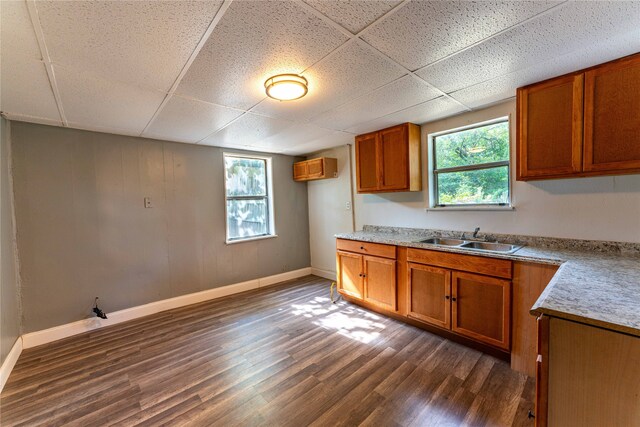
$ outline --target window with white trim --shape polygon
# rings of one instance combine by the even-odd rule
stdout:
[[[510,206],[510,160],[509,121],[507,117],[492,121],[430,135],[432,152],[432,207],[505,206]]]
[[[261,157],[224,153],[225,183],[226,231],[226,239],[227,243],[274,236],[272,189],[271,188],[271,159],[267,157]]]

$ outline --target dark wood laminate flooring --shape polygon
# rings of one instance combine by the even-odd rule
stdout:
[[[23,351],[0,397],[0,423],[4,426],[26,425],[129,426],[135,425],[252,426],[324,426],[347,425],[384,426],[486,426],[533,425],[526,412],[533,408],[534,380],[510,370],[507,363],[421,330],[342,301],[334,305],[329,300],[329,281],[311,276],[278,285],[153,315]]]

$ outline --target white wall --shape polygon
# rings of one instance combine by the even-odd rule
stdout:
[[[356,228],[361,229],[364,224],[392,226],[462,230],[472,230],[478,226],[486,233],[503,233],[585,239],[640,242],[640,175],[525,182],[515,182],[515,99],[491,107],[422,125],[422,145],[423,169],[427,166],[427,134],[505,116],[511,116],[512,178],[512,200],[515,207],[514,211],[425,211],[428,204],[428,174],[423,170],[423,191],[412,193],[396,193],[355,195],[355,208]],[[349,181],[341,176],[340,180],[328,180],[319,185],[309,185],[311,241],[311,267],[327,268],[334,256],[335,242],[330,236],[347,225],[336,225],[336,217],[342,217],[344,208],[342,203],[327,205],[320,216],[316,211],[318,200],[330,194],[348,195]]]
[[[338,178],[308,182],[309,217],[310,225],[310,246],[312,265],[316,274],[321,274],[332,279],[335,274],[335,243],[334,234],[353,231],[352,210],[346,210],[346,202],[351,202],[349,156],[349,146],[342,146],[317,153],[311,157],[328,157],[337,158],[338,164]]]
[[[515,99],[495,106],[423,125],[422,130],[423,169],[427,164],[427,134],[510,115],[511,121],[512,201],[515,207],[514,211],[424,211],[428,203],[428,174],[423,170],[423,192],[371,195],[355,195],[356,225],[359,230],[364,224],[460,230],[472,230],[478,226],[485,232],[586,239],[640,242],[640,175],[570,179],[529,182],[515,182]]]

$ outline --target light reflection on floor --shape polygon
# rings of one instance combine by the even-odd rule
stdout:
[[[312,323],[323,328],[337,331],[340,334],[354,340],[364,343],[370,343],[380,336],[380,332],[386,327],[379,321],[380,317],[377,315],[351,305],[342,300],[333,305],[328,297],[315,297],[314,299],[302,304],[292,304],[292,314],[313,319]]]

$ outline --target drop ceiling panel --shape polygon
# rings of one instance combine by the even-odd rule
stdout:
[[[11,61],[7,60],[3,55],[2,62],[0,86],[1,86],[0,111],[23,116],[22,120],[29,121],[28,116],[40,118],[39,122],[46,119],[60,125],[61,119],[43,62],[24,56],[19,55],[15,56],[11,55]]]
[[[208,137],[200,143],[204,145],[211,145],[225,147],[230,147],[248,149],[255,148],[260,142],[281,132],[294,125],[294,122],[271,118],[250,113],[246,113],[228,126]]]
[[[443,96],[395,113],[382,117],[371,122],[352,127],[347,131],[359,134],[370,132],[383,128],[406,122],[414,123],[419,125],[463,112],[465,108],[449,98]]]
[[[349,102],[314,119],[314,123],[322,126],[339,130],[347,129],[360,123],[367,122],[429,100],[442,95],[438,90],[434,89],[422,81],[412,76],[407,75],[371,93]]]
[[[509,73],[565,54],[605,40],[612,34],[635,31],[640,38],[640,2],[596,2],[587,9],[582,3],[569,2],[554,11],[497,36],[481,44],[457,54],[446,60],[420,70],[416,73],[447,93]]]
[[[408,3],[397,12],[373,26],[364,33],[363,38],[379,50],[411,70],[415,70],[431,63],[538,14],[559,2],[531,1],[496,2],[483,1],[479,2],[461,1],[413,1]]]
[[[336,131],[330,134],[301,145],[297,145],[286,148],[281,151],[283,154],[294,155],[301,155],[316,152],[322,150],[354,143],[354,134]]]
[[[29,14],[26,2],[22,1],[0,1],[0,52],[3,62],[10,61],[18,55],[27,57],[36,60],[42,59],[40,50]]]
[[[136,86],[100,79],[58,66],[53,65],[61,96],[65,115],[69,121],[87,127],[100,127],[104,129],[113,128],[115,134],[117,129],[121,129],[141,133],[150,120],[164,98],[165,94],[159,91],[148,90]]]
[[[401,2],[401,0],[383,0],[373,1],[351,0],[303,0],[308,4],[348,30],[355,34],[359,32],[389,11]]]
[[[405,72],[402,68],[375,53],[363,43],[354,40],[303,74],[309,82],[309,93],[302,99],[290,102],[282,102],[267,98],[255,108],[255,111],[266,115],[294,120],[307,120],[373,90],[402,76]]]
[[[174,95],[149,127],[144,136],[161,139],[196,143],[241,115],[242,111],[215,105],[201,101],[187,99]]]
[[[299,73],[319,60],[347,40],[346,36],[294,2],[288,1],[240,1],[232,3],[178,87],[177,93],[222,105],[244,109],[248,109],[265,97],[264,81],[272,75],[280,73]]]
[[[598,44],[589,44],[584,48],[551,60],[539,63],[534,66],[523,69],[453,92],[451,96],[472,108],[477,108],[516,96],[516,88],[595,65],[638,52],[640,51],[640,32],[636,31],[625,35],[613,37],[602,41]]]
[[[335,131],[308,124],[294,124],[275,135],[257,142],[256,146],[269,151],[273,150],[279,152],[286,149],[293,149],[297,147],[311,143],[334,134]]]
[[[168,90],[174,82],[222,4],[222,0],[208,1],[38,1],[36,3],[45,39],[53,62],[96,74],[113,80],[150,86],[162,90]]]

